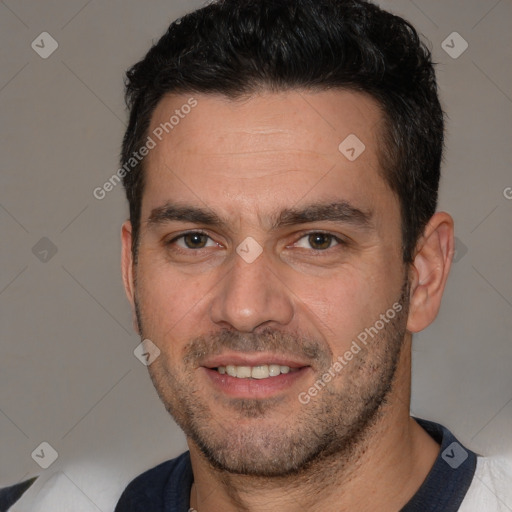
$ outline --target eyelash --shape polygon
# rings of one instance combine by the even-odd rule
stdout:
[[[316,249],[311,248],[311,252],[312,251],[319,254],[324,253],[332,249],[338,245],[343,246],[347,246],[348,242],[340,238],[329,232],[321,231],[310,231],[301,233],[295,244],[299,241],[306,237],[317,234],[330,236],[332,240],[336,242],[336,244],[327,248],[322,250]],[[170,246],[174,244],[179,240],[182,239],[188,235],[202,235],[207,237],[213,241],[209,234],[201,230],[195,230],[182,233],[170,240],[165,243],[166,246]],[[198,252],[201,248],[195,249],[178,247],[176,250],[184,252]]]

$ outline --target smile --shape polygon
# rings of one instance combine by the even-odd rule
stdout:
[[[262,364],[264,365],[252,366],[242,366],[230,365],[217,367],[216,370],[221,374],[226,374],[232,377],[243,379],[251,378],[254,379],[265,379],[271,377],[276,377],[282,374],[287,374],[291,372],[298,371],[298,368],[291,368],[288,366],[276,364]]]

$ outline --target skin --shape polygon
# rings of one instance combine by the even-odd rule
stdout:
[[[262,92],[238,101],[219,96],[194,94],[198,104],[150,153],[145,161],[146,183],[143,198],[138,262],[135,267],[131,251],[131,226],[128,220],[122,227],[124,285],[133,309],[135,329],[158,346],[162,353],[148,368],[161,400],[186,433],[194,472],[191,507],[201,512],[278,509],[284,511],[399,510],[417,491],[438,456],[439,447],[409,415],[412,334],[426,328],[437,316],[453,253],[453,220],[446,212],[435,213],[418,241],[413,264],[405,267],[401,255],[401,226],[398,200],[381,176],[379,158],[381,113],[375,100],[361,93],[335,90],[318,92],[290,91],[279,93]],[[234,398],[213,386],[202,365],[213,355],[229,351],[247,354],[286,354],[298,358],[307,368],[293,384],[269,397]],[[307,391],[335,360],[349,350],[352,341],[398,301],[404,310],[366,346],[306,406],[297,399],[299,392]],[[368,224],[327,220],[272,226],[281,210],[344,201],[370,216]],[[149,221],[157,209],[172,203],[208,210],[224,220],[224,225],[212,226],[193,220]],[[169,95],[158,104],[152,119],[150,132],[189,100],[188,95]],[[365,143],[365,151],[350,162],[337,148],[350,133]],[[250,236],[263,250],[250,264],[235,250]],[[199,248],[188,248],[180,234],[199,229],[210,238],[192,238],[207,244]],[[328,233],[349,243],[340,245],[328,237],[312,245],[309,233]],[[322,449],[314,450],[320,436],[325,441]]]

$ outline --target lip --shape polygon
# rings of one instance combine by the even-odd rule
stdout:
[[[198,368],[204,372],[209,381],[216,390],[231,397],[238,398],[263,399],[272,397],[290,390],[297,382],[305,377],[311,371],[311,367],[307,366],[303,366],[293,372],[263,379],[243,378],[232,377],[226,374],[221,374],[217,371],[213,369],[205,367]]]
[[[205,359],[199,368],[215,390],[231,397],[240,398],[263,399],[278,395],[288,391],[300,380],[309,374],[312,370],[311,365],[294,355],[280,354],[269,352],[255,352],[251,353],[235,352],[226,352]],[[295,371],[263,379],[257,379],[247,378],[243,379],[219,373],[215,368],[229,365],[254,367],[268,364],[273,364],[289,367]]]
[[[292,356],[261,352],[251,354],[236,352],[228,352],[209,358],[202,363],[201,366],[210,369],[217,368],[221,366],[233,365],[238,366],[259,366],[267,364],[277,364],[281,366],[287,366],[291,368],[298,369],[305,367],[309,367],[310,365]]]

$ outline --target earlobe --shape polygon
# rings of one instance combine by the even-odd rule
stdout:
[[[134,329],[139,335],[140,332],[135,311],[135,299],[134,276],[132,249],[132,227],[130,221],[126,220],[123,224],[121,232],[122,248],[121,263],[123,283],[127,297],[131,305],[132,311],[132,317]]]
[[[417,244],[416,253],[412,264],[411,275],[410,301],[409,314],[407,329],[411,332],[418,332],[424,329],[433,322],[437,315],[440,307],[442,297],[450,269],[454,251],[453,226],[453,218],[445,212],[437,212],[432,217],[425,228],[424,232]]]

